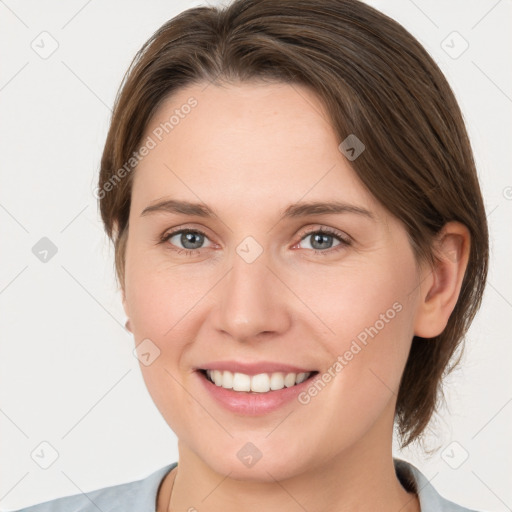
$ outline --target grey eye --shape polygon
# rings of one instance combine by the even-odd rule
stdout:
[[[196,249],[202,248],[205,240],[208,240],[206,236],[196,231],[186,231],[182,230],[171,235],[168,240],[175,245],[182,248],[191,250]]]
[[[329,249],[333,247],[333,242],[337,239],[339,243],[334,245],[338,245],[343,242],[338,237],[330,233],[318,232],[313,232],[305,236],[301,241],[301,243],[307,239],[311,239],[310,247],[305,247],[311,249],[318,250],[322,250]]]

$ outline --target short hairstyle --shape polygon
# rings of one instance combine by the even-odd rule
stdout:
[[[117,96],[102,158],[99,179],[100,210],[106,232],[114,244],[117,277],[124,290],[124,264],[133,177],[137,164],[129,159],[140,145],[146,127],[162,102],[180,88],[209,81],[216,84],[257,81],[280,82],[310,87],[324,104],[340,143],[353,133],[367,148],[351,165],[364,185],[381,204],[405,226],[417,261],[436,262],[433,240],[448,221],[459,221],[469,229],[471,239],[469,260],[458,300],[443,333],[428,340],[414,337],[399,389],[395,413],[395,421],[402,448],[420,438],[442,398],[441,380],[460,360],[463,339],[481,303],[488,267],[488,227],[472,151],[461,112],[450,86],[435,62],[417,40],[396,21],[358,0],[236,0],[226,7],[199,7],[186,10],[164,24],[139,50],[125,76]],[[123,167],[127,175],[120,181],[118,171]]]

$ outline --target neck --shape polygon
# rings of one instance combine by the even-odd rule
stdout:
[[[258,512],[262,510],[285,512],[349,512],[365,510],[420,512],[419,502],[416,494],[408,493],[402,486],[396,476],[391,451],[377,453],[374,449],[366,450],[366,454],[345,452],[305,471],[295,473],[289,478],[278,480],[236,480],[214,471],[185,446],[179,445],[179,465],[168,474],[161,487],[157,508],[158,512],[184,512],[197,509],[206,512],[233,512],[241,510],[245,512]]]

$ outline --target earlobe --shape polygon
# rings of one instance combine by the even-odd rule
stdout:
[[[121,236],[120,243],[118,238],[119,234],[117,221],[113,221],[113,233],[114,239],[118,240],[118,244],[116,244],[116,254],[115,259],[117,276],[117,280],[121,294],[123,308],[126,316],[128,317],[125,323],[125,329],[132,333],[130,322],[130,314],[126,298],[126,294],[124,270],[126,251],[126,241],[127,227]]]
[[[122,303],[124,311],[127,317],[127,318],[125,322],[125,329],[131,333],[133,333],[130,322],[130,317],[127,304],[125,292],[123,288],[121,289],[122,299]]]
[[[469,231],[463,224],[454,221],[446,224],[441,231],[436,239],[434,248],[435,262],[433,268],[426,269],[421,281],[419,302],[415,323],[414,335],[425,338],[432,338],[442,333],[457,302],[468,262],[471,241]]]

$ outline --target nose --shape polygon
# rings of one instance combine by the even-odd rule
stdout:
[[[245,342],[266,337],[271,338],[285,332],[290,327],[291,317],[289,306],[290,298],[285,286],[276,275],[277,273],[270,265],[264,251],[255,261],[249,263],[237,254],[234,255],[232,267],[225,278],[219,284],[218,294],[219,302],[214,314],[214,326],[218,331],[228,335],[238,341]]]

